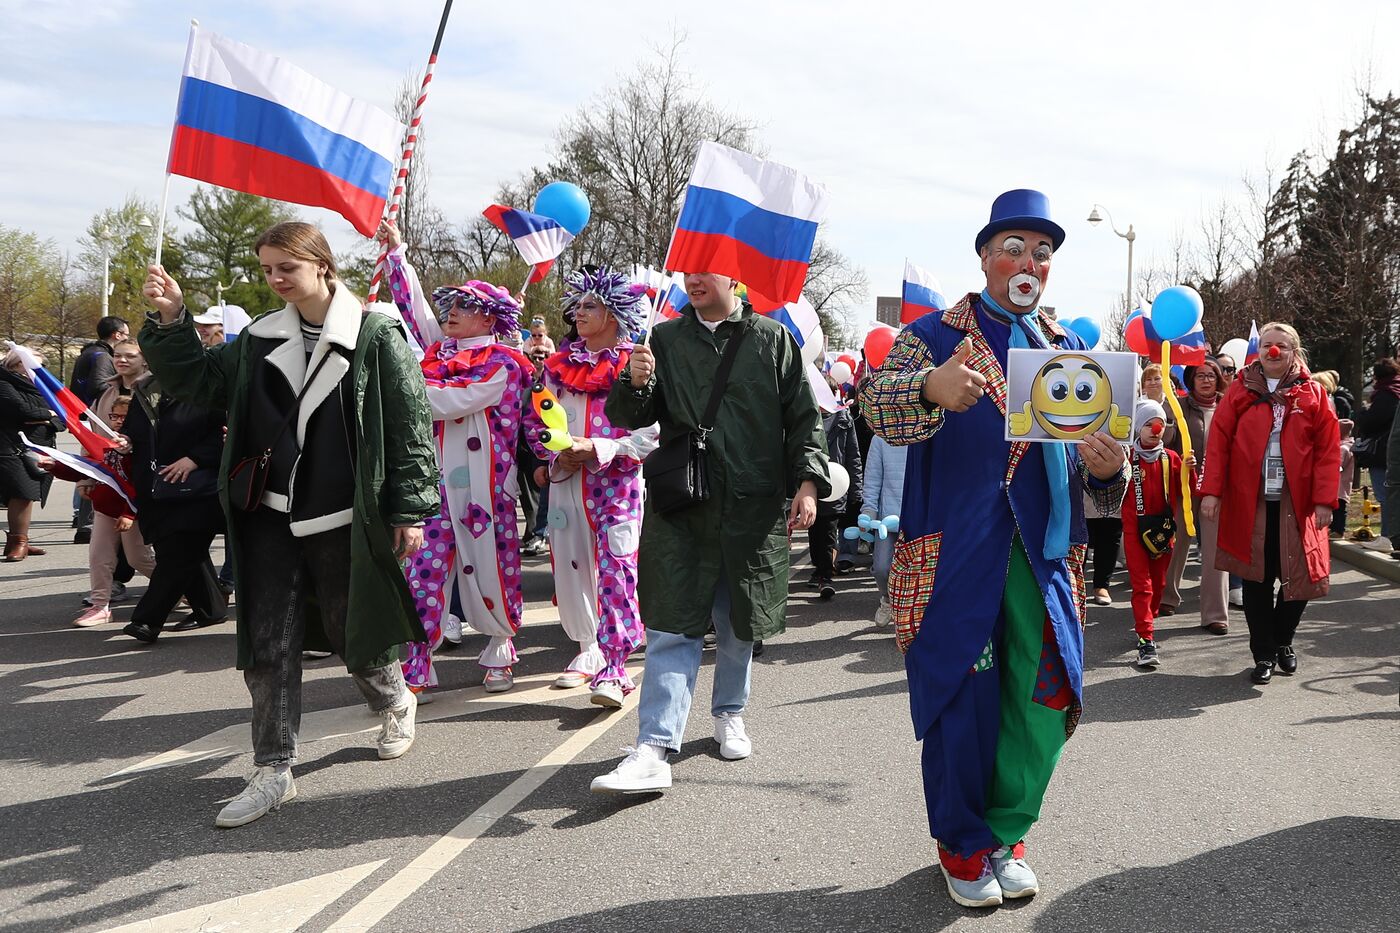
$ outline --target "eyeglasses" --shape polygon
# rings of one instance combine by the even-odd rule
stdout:
[[[1229,375],[1235,374],[1238,370],[1234,367],[1222,367],[1222,371],[1226,374]]]

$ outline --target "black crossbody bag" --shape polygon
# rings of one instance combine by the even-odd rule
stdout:
[[[169,482],[161,476],[159,471],[164,468],[152,457],[149,462],[152,478],[150,494],[152,499],[160,501],[181,501],[210,496],[218,492],[218,467],[195,467],[183,482]],[[158,448],[159,426],[159,401],[150,399],[142,386],[132,391],[145,413],[150,424],[152,453]]]
[[[707,438],[713,427],[740,346],[750,327],[744,326],[728,340],[722,356],[708,402],[701,418],[698,430],[679,433],[663,443],[645,459],[643,467],[647,496],[651,507],[661,514],[670,514],[706,501],[710,499]]]

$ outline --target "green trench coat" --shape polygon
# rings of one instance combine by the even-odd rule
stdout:
[[[821,497],[831,490],[820,413],[806,378],[798,347],[785,327],[744,305],[740,313],[721,324],[714,335],[697,321],[695,310],[687,306],[679,318],[656,325],[650,345],[656,359],[656,374],[649,386],[634,391],[628,378],[617,380],[604,408],[611,423],[635,429],[659,422],[662,443],[681,433],[696,430],[709,396],[724,344],[742,327],[750,328],[736,359],[708,446],[710,500],[667,516],[646,508],[639,555],[639,594],[641,615],[649,629],[696,636],[706,631],[717,586],[723,576],[731,598],[731,622],[740,639],[765,639],[784,630],[789,571],[786,501],[802,481],[813,480]]]
[[[357,421],[358,459],[351,529],[351,565],[346,569],[350,587],[345,663],[350,672],[383,665],[396,660],[401,643],[426,640],[401,567],[393,552],[391,527],[425,521],[438,513],[440,501],[429,405],[422,380],[398,324],[382,314],[365,314],[362,319],[348,379],[353,380]],[[240,338],[211,350],[203,347],[187,312],[181,322],[163,328],[148,319],[138,338],[147,361],[169,391],[198,405],[228,412],[227,435],[219,476],[219,497],[226,514],[232,519],[227,487],[229,469],[243,447],[242,442],[253,339]],[[246,621],[238,614],[238,669],[252,665],[251,640]],[[236,522],[229,520],[226,542],[237,566],[243,564]],[[320,626],[308,625],[305,647],[331,650]],[[307,619],[320,618],[310,593]]]

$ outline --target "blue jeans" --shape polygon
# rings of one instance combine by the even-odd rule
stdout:
[[[882,539],[878,538],[872,545],[872,572],[882,599],[888,599],[888,582],[893,553],[896,540],[896,536],[892,536]]]
[[[650,744],[664,747],[674,753],[680,750],[703,653],[703,637],[672,634],[648,628],[644,674],[639,705],[639,745]],[[726,582],[722,576],[716,589],[711,615],[717,638],[717,649],[711,709],[713,715],[742,712],[747,705],[750,689],[753,643],[737,638],[730,622],[730,599]]]
[[[1386,536],[1400,534],[1400,529],[1392,528],[1390,522],[1392,518],[1388,515],[1387,502],[1387,481],[1388,463],[1386,467],[1369,467],[1372,496],[1380,507],[1380,533]]]

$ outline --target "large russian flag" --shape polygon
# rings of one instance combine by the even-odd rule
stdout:
[[[1207,354],[1207,343],[1202,324],[1198,321],[1193,330],[1171,342],[1172,346],[1171,357],[1174,364],[1185,366],[1198,366],[1204,364]]]
[[[825,187],[790,168],[705,140],[700,147],[665,263],[667,269],[680,272],[708,272],[729,276],[745,283],[755,309],[766,313],[798,300],[805,281],[818,226],[827,211],[828,195]]]
[[[935,276],[906,259],[906,264],[903,281],[900,320],[902,324],[907,324],[932,311],[945,311],[949,307],[941,285]]]
[[[45,369],[27,349],[7,340],[6,345],[16,352],[28,375],[52,411],[62,420],[69,431],[91,457],[100,458],[116,446],[114,432],[92,412],[70,389]]]
[[[366,237],[372,237],[383,214],[405,127],[384,111],[336,90],[292,63],[196,27],[191,30],[168,162],[168,172],[251,194],[337,211]]]
[[[528,281],[532,284],[543,280],[553,266],[555,261],[575,236],[554,220],[545,216],[500,205],[491,205],[482,214],[491,224],[511,238],[522,258],[534,267]]]

